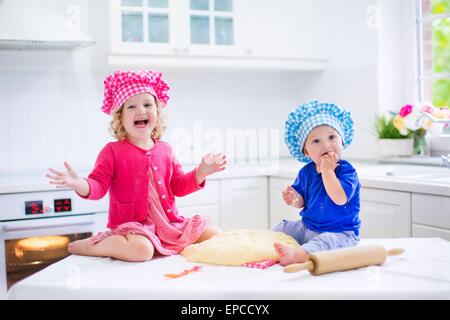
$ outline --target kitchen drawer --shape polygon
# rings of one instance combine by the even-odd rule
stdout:
[[[430,195],[412,193],[412,221],[413,223],[442,228],[446,229],[450,229],[450,197]]]
[[[187,217],[191,217],[196,214],[200,215],[205,218],[210,222],[218,226],[220,226],[220,213],[219,205],[206,205],[204,206],[196,206],[178,207],[179,213],[182,216]]]
[[[206,181],[205,189],[203,189],[187,195],[183,197],[176,197],[176,203],[177,207],[184,206],[192,206],[212,204],[219,204],[219,193],[220,189],[219,185],[219,181],[215,180]]]
[[[412,236],[415,237],[424,238],[437,237],[450,241],[450,230],[419,225],[413,224],[412,227]]]

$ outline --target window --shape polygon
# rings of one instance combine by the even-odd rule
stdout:
[[[418,57],[418,97],[419,101],[431,101],[436,107],[446,107],[450,108],[450,0],[416,0]],[[447,125],[442,132],[445,136],[450,135],[450,126]]]
[[[233,4],[232,0],[190,0],[190,17],[191,39],[191,44],[222,45],[234,45],[234,25]]]
[[[419,50],[419,70],[418,74],[419,78],[419,100],[431,101],[435,106],[442,107],[450,107],[450,0],[417,0],[417,30]]]
[[[122,42],[134,42],[163,43],[167,43],[170,41],[169,36],[169,11],[168,0],[121,0],[121,7],[122,33]]]

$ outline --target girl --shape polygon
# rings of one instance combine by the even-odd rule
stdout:
[[[275,242],[275,249],[280,257],[280,265],[305,262],[311,252],[354,246],[359,243],[359,235],[360,221],[359,217],[360,203],[360,183],[355,169],[349,162],[341,159],[343,149],[350,145],[353,138],[353,122],[350,112],[334,104],[313,101],[300,106],[290,114],[286,123],[285,139],[291,154],[302,162],[309,162],[299,172],[293,185],[286,188],[281,194],[286,204],[301,209],[302,220],[290,221],[284,220],[272,229],[284,232],[292,236],[301,244],[300,248],[292,248]]]
[[[86,179],[80,177],[66,161],[64,164],[67,171],[58,171],[50,168],[51,173],[46,175],[58,188],[70,187],[81,197],[94,200],[102,198],[109,189],[110,203],[107,227],[111,230],[89,238],[70,243],[68,249],[73,254],[108,257],[128,261],[146,261],[151,259],[156,251],[163,255],[177,254],[190,244],[203,241],[220,232],[219,228],[210,224],[198,214],[189,219],[179,215],[175,202],[175,196],[183,196],[204,188],[206,176],[225,169],[226,159],[222,154],[204,156],[200,164],[190,172],[184,173],[169,144],[159,140],[165,126],[161,114],[169,98],[167,92],[169,88],[163,80],[160,72],[146,71],[116,71],[105,79],[102,111],[112,115],[111,128],[114,136],[118,141],[108,143],[99,154],[93,170]]]

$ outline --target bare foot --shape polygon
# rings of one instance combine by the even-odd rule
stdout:
[[[274,243],[274,247],[276,251],[280,258],[280,265],[284,266],[295,263],[302,263],[306,261],[309,255],[304,249],[300,248],[294,248],[278,243]]]
[[[73,254],[82,255],[88,255],[89,249],[92,245],[90,242],[90,238],[85,238],[87,239],[77,240],[72,242],[68,244],[68,251]]]

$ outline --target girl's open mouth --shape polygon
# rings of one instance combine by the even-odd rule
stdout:
[[[134,121],[134,125],[139,128],[142,128],[146,126],[148,122],[148,119],[141,119],[143,120],[138,120]]]

